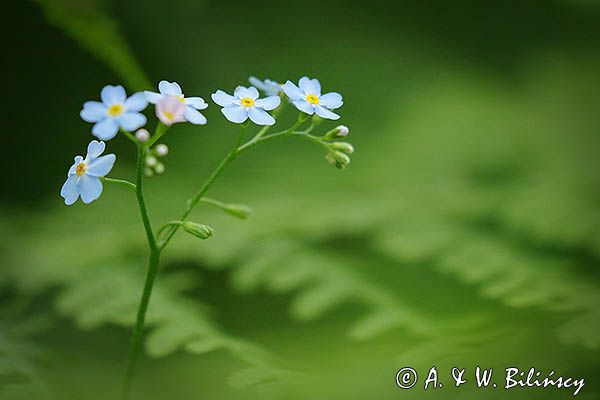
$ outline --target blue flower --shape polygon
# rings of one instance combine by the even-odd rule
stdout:
[[[220,90],[211,95],[214,102],[223,107],[221,111],[229,121],[236,123],[242,123],[249,119],[259,125],[274,125],[275,119],[265,111],[273,110],[280,105],[281,101],[280,96],[271,96],[263,99],[259,99],[259,94],[257,89],[253,87],[248,88],[239,86],[234,90],[234,97]]]
[[[67,175],[68,177],[61,190],[61,196],[65,199],[65,204],[70,205],[74,203],[81,196],[82,201],[87,204],[95,200],[101,195],[103,188],[100,178],[108,174],[112,168],[116,159],[115,154],[110,154],[100,157],[105,149],[105,143],[101,141],[99,142],[94,140],[89,143],[85,159],[81,156],[76,156],[73,164],[69,170]]]
[[[140,92],[134,94],[128,98],[123,87],[119,85],[115,86],[107,85],[102,89],[101,94],[102,102],[92,101],[85,102],[80,113],[81,118],[85,121],[95,123],[92,130],[92,134],[102,140],[109,140],[115,137],[120,127],[128,131],[133,131],[143,126],[146,122],[146,117],[139,112],[146,108],[147,102],[144,94]]]
[[[149,91],[145,91],[145,94],[148,101],[153,104],[157,104],[166,96],[171,96],[175,97],[185,104],[185,109],[184,116],[187,121],[193,124],[199,125],[203,125],[207,123],[207,118],[197,110],[207,109],[208,105],[202,97],[184,97],[182,90],[178,83],[163,80],[159,82],[158,88],[160,93],[157,93]]]
[[[299,80],[299,87],[290,81],[287,81],[283,86],[283,90],[290,99],[297,109],[309,115],[316,114],[322,118],[336,120],[341,117],[329,110],[337,109],[343,105],[342,96],[338,93],[333,92],[321,95],[321,85],[317,79],[311,79],[304,77]]]
[[[250,84],[267,95],[268,96],[274,96],[279,94],[282,90],[282,85],[275,81],[269,79],[261,80],[253,76],[249,78]]]

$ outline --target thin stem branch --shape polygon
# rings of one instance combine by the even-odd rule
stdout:
[[[120,128],[120,130],[127,138],[128,139],[138,146],[139,142],[132,133],[122,128]]]
[[[146,148],[151,148],[167,131],[169,127],[169,126],[166,125],[159,121],[156,126],[155,133],[149,140],[146,144]]]
[[[243,140],[245,132],[246,126],[242,125],[241,132],[235,146],[232,149],[211,174],[198,191],[189,201],[186,209],[179,220],[184,221],[199,202],[204,194],[207,192],[210,187],[222,172],[233,160],[238,155],[237,150]],[[169,232],[166,237],[161,243],[159,247],[160,250],[164,249],[179,229],[180,225],[175,225]]]
[[[129,181],[121,179],[110,178],[104,177],[100,177],[101,181],[108,183],[121,185],[133,190],[136,191],[136,185],[133,183]]]

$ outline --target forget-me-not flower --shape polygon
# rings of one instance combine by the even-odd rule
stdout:
[[[274,96],[279,94],[282,90],[282,85],[275,81],[269,79],[261,80],[253,76],[249,78],[250,84],[259,90],[263,92],[267,96]]]
[[[283,86],[283,90],[290,99],[297,109],[307,114],[311,115],[316,113],[320,117],[333,120],[338,120],[340,116],[329,110],[337,109],[343,105],[343,100],[341,95],[335,92],[327,93],[322,95],[320,82],[316,79],[311,79],[304,77],[299,80],[299,86],[296,86],[292,81],[287,81]]]
[[[185,114],[187,110],[187,106],[178,98],[173,96],[164,96],[156,105],[156,114],[160,121],[166,125],[169,126],[175,123],[182,122],[186,121]],[[197,112],[196,110],[193,111]]]
[[[144,93],[138,92],[127,98],[125,90],[121,85],[116,86],[106,85],[101,92],[101,98],[102,102],[92,101],[85,102],[80,113],[81,118],[85,121],[95,123],[92,130],[92,134],[102,140],[109,140],[115,137],[120,127],[128,131],[132,131],[138,129],[146,123],[146,117],[139,112],[143,110],[147,107],[147,101]]]
[[[205,109],[209,106],[202,97],[185,97],[180,86],[177,82],[170,82],[163,80],[159,82],[158,88],[160,93],[145,91],[146,97],[149,102],[153,104],[157,104],[167,96],[172,96],[182,102],[185,106],[184,116],[186,121],[198,125],[203,125],[207,123],[207,120],[203,114],[198,111]]]
[[[259,99],[259,94],[257,89],[253,87],[247,88],[239,85],[234,92],[234,97],[220,90],[211,95],[214,102],[223,107],[221,111],[229,121],[236,123],[242,123],[249,119],[259,125],[273,125],[275,120],[267,111],[273,110],[280,105],[281,101],[280,96],[270,96],[263,99]]]
[[[105,143],[101,141],[99,142],[94,140],[89,143],[85,159],[81,156],[76,156],[73,163],[68,172],[68,177],[61,190],[61,196],[65,199],[65,204],[70,205],[74,203],[80,196],[85,205],[97,199],[101,195],[103,188],[100,178],[108,174],[112,168],[116,159],[115,154],[110,154],[103,156],[99,156],[105,151]]]

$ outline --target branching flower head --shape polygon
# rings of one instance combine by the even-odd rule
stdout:
[[[112,168],[117,157],[113,154],[101,156],[105,149],[105,142],[91,141],[88,146],[86,157],[76,156],[73,164],[68,172],[66,181],[63,185],[61,191],[61,195],[67,205],[73,204],[80,196],[85,205],[97,199],[101,195],[103,188],[100,178],[108,174]]]
[[[184,120],[197,125],[203,125],[207,123],[207,120],[203,114],[198,111],[206,109],[209,105],[200,97],[185,97],[180,86],[177,82],[169,82],[165,80],[161,80],[158,85],[159,93],[149,91],[145,91],[146,98],[150,103],[159,105],[162,100],[169,98],[173,98],[178,100],[185,105],[183,114]],[[182,121],[174,121],[178,123]]]
[[[95,123],[92,130],[92,134],[102,140],[110,140],[117,134],[120,127],[128,131],[132,131],[137,129],[146,124],[146,117],[139,112],[145,109],[147,105],[147,101],[144,93],[138,92],[127,98],[125,90],[121,85],[116,86],[106,85],[101,92],[101,98],[102,102],[94,101],[88,101],[84,103],[83,108],[80,113],[81,118],[87,122]]]
[[[275,81],[269,79],[261,80],[258,78],[253,76],[249,78],[250,84],[256,88],[261,91],[267,96],[272,96],[279,95],[280,92],[282,92],[282,85]]]
[[[222,107],[222,112],[229,121],[236,123],[244,123],[248,118],[257,125],[274,125],[275,119],[267,112],[275,109],[280,105],[281,101],[280,96],[270,96],[263,99],[259,99],[259,93],[257,89],[253,87],[247,88],[239,85],[235,90],[233,97],[220,89],[211,96],[214,102]]]
[[[299,86],[296,86],[292,81],[287,81],[283,86],[283,90],[298,110],[310,115],[316,114],[320,117],[327,119],[336,120],[340,118],[340,116],[331,111],[342,106],[343,102],[342,96],[338,93],[333,92],[322,95],[320,82],[316,79],[311,79],[304,77],[299,80]]]

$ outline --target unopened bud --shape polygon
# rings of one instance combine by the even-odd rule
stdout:
[[[154,175],[154,171],[150,168],[144,168],[144,175],[147,177],[152,177]]]
[[[154,170],[156,174],[160,174],[164,173],[165,169],[165,167],[163,163],[159,162],[156,162],[158,163],[154,166]]]
[[[155,148],[155,154],[160,157],[164,157],[165,156],[169,153],[169,149],[167,145],[163,144],[158,144]]]
[[[145,129],[141,128],[143,129],[139,129],[135,134],[136,139],[140,142],[143,143],[147,142],[149,140],[150,136],[149,132]]]
[[[332,140],[336,138],[346,137],[349,133],[349,129],[346,125],[341,125],[329,131],[325,134],[325,139],[330,140]]]
[[[158,161],[156,158],[156,157],[149,155],[151,156],[147,156],[145,160],[146,165],[150,167],[154,167],[157,163]]]
[[[203,240],[208,238],[212,236],[214,232],[212,228],[207,225],[190,222],[183,222],[182,227],[186,232],[191,234]]]
[[[222,209],[229,214],[241,219],[246,219],[251,215],[252,211],[248,206],[241,204],[225,204],[223,208]]]
[[[330,144],[330,148],[334,150],[338,150],[348,155],[353,154],[354,150],[353,146],[349,143],[343,142],[335,142]]]
[[[325,156],[326,160],[340,170],[345,168],[350,162],[350,158],[346,154],[339,151],[332,151]]]

